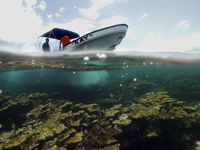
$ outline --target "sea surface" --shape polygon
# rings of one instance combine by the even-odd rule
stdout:
[[[100,53],[90,52],[86,53],[48,54],[19,54],[0,52],[0,149],[126,149],[159,149],[200,149],[200,59],[199,54],[179,53],[154,53],[136,52]],[[44,123],[51,118],[58,113],[66,115],[56,122],[50,122],[55,125],[49,127]],[[71,102],[71,108],[61,109],[64,102]],[[80,110],[84,110],[77,124],[73,123],[78,120],[76,116]],[[39,112],[43,113],[44,110],[49,112],[41,117],[33,113]],[[30,121],[34,121],[37,125],[40,121],[40,129],[37,133],[35,125]],[[56,131],[60,124],[65,126],[62,130]],[[30,117],[31,112],[36,117]],[[96,107],[89,108],[92,104]],[[97,106],[100,110],[95,110]],[[71,111],[72,115],[67,115]],[[94,120],[90,120],[92,115]],[[44,136],[42,139],[40,133]],[[64,138],[67,133],[70,134]],[[69,132],[74,129],[73,133]],[[27,130],[31,128],[31,132]],[[44,132],[48,129],[48,133]]]

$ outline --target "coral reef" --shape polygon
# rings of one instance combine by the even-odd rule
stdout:
[[[1,118],[0,131],[0,149],[40,149],[47,150],[66,149],[71,150],[75,149],[86,150],[94,150],[99,149],[103,150],[134,149],[161,149],[164,145],[166,149],[194,149],[199,147],[200,133],[199,123],[200,115],[200,109],[197,107],[188,106],[180,101],[174,101],[174,99],[169,97],[166,92],[160,92],[152,93],[146,93],[146,98],[141,99],[134,107],[122,107],[122,104],[118,104],[108,109],[102,109],[96,104],[86,104],[80,103],[74,104],[66,99],[58,100],[51,100],[47,94],[41,94],[37,93],[28,95],[21,95],[13,99],[12,96],[3,97],[2,94],[0,100],[3,107],[1,108],[0,115],[14,107],[25,108],[24,105],[30,109],[19,110],[19,109],[14,110],[13,116],[17,116],[18,112],[24,112],[25,114],[24,118],[18,124],[10,128],[5,129],[4,126],[6,126],[8,121]],[[10,119],[10,124],[13,124],[13,118]],[[4,101],[6,97],[8,101]]]
[[[190,106],[188,106],[182,105],[182,102],[178,101],[177,102],[173,102],[173,99],[168,96],[166,92],[157,92],[156,94],[152,92],[153,93],[149,93],[145,94],[147,95],[146,99],[141,99],[139,102],[137,107],[133,107],[132,109],[133,113],[132,114],[132,118],[138,118],[149,117],[153,120],[158,119],[156,120],[163,119],[181,119],[186,118],[193,117],[193,115],[189,114],[197,109]]]
[[[65,70],[74,71],[88,71],[93,70],[91,71],[109,70],[118,70],[127,69],[127,66],[121,65],[116,66],[110,65],[102,66],[104,65],[99,65],[99,66],[91,64],[78,64],[78,65],[72,61],[67,61],[67,62],[64,60],[53,60],[55,61],[49,60],[51,61],[45,60],[40,60],[34,59],[36,60],[30,59],[29,61],[26,57],[26,60],[21,60],[23,61],[18,60],[4,61],[1,60],[1,65],[0,72],[3,72],[13,70],[33,70],[43,68],[43,67],[48,68],[53,68]],[[128,68],[134,68],[143,67],[143,65],[129,65]],[[81,58],[80,58],[81,60],[83,59]]]
[[[85,105],[81,103],[73,105],[72,103],[66,100],[62,100],[52,101],[46,97],[46,103],[42,103],[37,107],[35,107],[31,110],[26,113],[26,120],[21,127],[16,129],[12,129],[8,134],[1,134],[0,139],[0,149],[7,149],[11,148],[22,149],[31,149],[35,148],[50,149],[64,148],[73,149],[77,147],[91,147],[93,143],[97,143],[101,147],[111,146],[111,148],[114,143],[116,145],[112,147],[117,147],[117,142],[113,136],[120,133],[122,131],[118,127],[114,127],[117,129],[112,129],[112,122],[110,122],[111,116],[117,118],[119,117],[112,115],[106,118],[106,113],[99,108],[97,104],[91,104]],[[37,97],[38,94],[25,95],[15,98],[16,103],[23,101],[24,102],[19,104],[28,106],[34,102],[30,99],[33,98],[37,104],[36,96],[39,100],[43,94]],[[118,111],[120,105],[112,107],[109,111],[112,114],[116,114],[111,111]],[[90,139],[92,134],[94,137]]]

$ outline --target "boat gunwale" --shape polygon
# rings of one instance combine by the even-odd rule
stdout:
[[[81,36],[76,39],[73,40],[73,41],[66,45],[66,46],[72,44],[74,44],[75,41],[87,35],[93,34],[93,33],[97,32],[111,28],[119,26],[126,26],[128,29],[128,25],[126,24],[117,24],[119,25],[115,25],[107,27],[97,30],[91,32]],[[113,34],[117,33],[115,32],[111,33]],[[104,36],[106,36],[110,33],[108,33]],[[98,36],[96,39],[99,38]],[[91,38],[91,40],[92,40],[92,39]],[[85,42],[84,41],[84,43],[85,43]]]
[[[107,27],[93,31],[84,35],[83,36],[97,32],[101,31],[102,30],[109,29],[107,28],[112,28],[118,26],[126,26],[128,29],[128,25],[126,24],[118,24],[116,25],[115,25]],[[81,35],[81,37],[82,37],[82,36]],[[80,38],[80,37],[79,36],[79,38]]]

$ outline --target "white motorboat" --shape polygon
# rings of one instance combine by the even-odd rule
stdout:
[[[63,29],[55,28],[47,32],[40,36],[41,37],[53,38],[54,39],[60,40],[63,35],[63,34],[67,34],[67,35],[71,41],[70,43],[66,45],[63,49],[63,51],[69,51],[88,50],[114,50],[116,46],[120,44],[122,40],[125,36],[128,28],[128,25],[124,24],[118,24],[116,25],[115,25],[104,28],[97,30],[94,31],[80,37],[79,38],[79,34],[76,33],[68,30]]]

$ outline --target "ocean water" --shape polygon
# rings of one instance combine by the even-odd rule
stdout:
[[[48,149],[57,147],[57,149],[198,149],[200,140],[200,115],[199,111],[200,101],[200,66],[198,54],[150,53],[137,53],[117,54],[113,55],[109,53],[104,58],[100,58],[95,55],[84,54],[67,56],[65,55],[55,57],[51,55],[39,56],[31,56],[2,53],[0,59],[0,149]],[[78,120],[72,115],[70,120],[65,118],[62,124],[68,128],[56,133],[48,135],[42,129],[47,128],[51,131],[56,129],[57,126],[47,127],[45,121],[58,112],[65,113],[71,110],[73,114],[79,111],[74,108],[81,103],[84,105],[97,104],[102,112],[94,111],[90,111],[81,107],[77,107],[77,109],[84,110],[86,114],[95,115],[96,124],[92,124],[92,121],[86,119],[79,121],[78,125],[72,124],[73,120]],[[31,118],[28,114],[34,109],[39,109],[50,102],[52,106],[48,109],[51,113],[42,118],[37,117]],[[30,126],[25,125],[29,120],[44,123],[39,132],[25,132]],[[59,111],[55,108],[59,108],[63,100],[72,102],[74,106],[66,110]],[[76,129],[75,133],[69,135],[69,137],[63,140],[64,134],[71,128]],[[82,133],[81,140],[70,143],[70,139],[76,139],[76,133]],[[35,139],[42,131],[47,137]],[[109,110],[116,111],[113,116],[108,114]],[[117,106],[120,104],[120,108],[111,109],[114,105]],[[23,136],[27,137],[23,140],[17,140]],[[33,131],[35,126],[30,123]],[[114,123],[119,119],[121,123]],[[82,124],[88,124],[88,128],[84,126]],[[120,120],[122,115],[127,116]],[[154,93],[154,95],[149,96],[149,93]],[[103,115],[99,114],[106,113]]]

